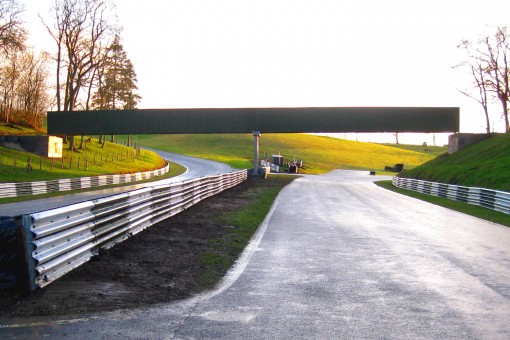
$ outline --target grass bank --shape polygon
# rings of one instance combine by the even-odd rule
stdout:
[[[46,133],[46,131],[44,128],[40,129],[36,129],[32,127],[28,126],[2,122],[1,124],[0,122],[0,135],[42,135]]]
[[[286,160],[299,159],[303,160],[305,169],[304,173],[313,174],[320,174],[336,169],[353,169],[382,171],[386,165],[392,165],[403,162],[408,170],[434,158],[434,156],[426,153],[413,151],[402,148],[397,148],[378,144],[358,142],[329,137],[304,134],[263,134],[260,140],[260,157],[264,158],[276,153],[281,153]],[[251,168],[253,157],[253,136],[249,134],[224,134],[210,135],[205,134],[201,135],[145,135],[137,137],[140,144],[151,148],[213,160],[226,163],[235,168]]]
[[[382,145],[413,151],[421,153],[429,154],[437,157],[448,152],[448,146],[425,146],[421,145],[403,144],[396,144],[384,143],[380,145]]]
[[[93,176],[109,174],[121,174],[141,172],[162,168],[166,162],[153,151],[141,150],[138,155],[134,148],[108,143],[102,148],[97,139],[93,139],[85,144],[84,149],[73,152],[69,151],[64,144],[63,158],[54,160],[25,152],[3,147],[0,147],[0,182],[17,182],[47,180]],[[32,171],[26,171],[29,158],[32,166]],[[75,138],[79,146],[79,137]]]
[[[446,198],[438,197],[400,188],[393,186],[391,181],[379,181],[374,183],[379,186],[397,193],[412,197],[437,205],[454,210],[473,216],[492,222],[504,225],[510,228],[510,215],[489,209],[461,202],[450,200]]]
[[[470,186],[487,188],[505,191],[510,191],[510,176],[508,176],[510,167],[510,133],[496,136],[477,144],[468,147],[460,151],[450,155],[444,154],[420,166],[400,174],[401,177],[412,178],[436,182],[466,186]]]

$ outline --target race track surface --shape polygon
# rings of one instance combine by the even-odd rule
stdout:
[[[134,310],[50,320],[45,318],[9,320],[0,319],[0,335],[22,338],[68,338],[207,339],[277,339],[300,338],[330,339],[347,338],[438,339],[510,339],[510,229],[379,188],[371,182],[381,178],[354,171],[334,171],[323,176],[306,176],[296,180],[281,192],[272,210],[237,264],[216,290],[188,300],[143,310]]]
[[[185,181],[191,179],[233,171],[231,167],[225,164],[207,160],[175,154],[156,150],[151,150],[157,153],[163,158],[182,165],[188,169],[185,174],[168,179],[107,189],[101,189],[80,193],[56,197],[0,205],[0,216],[14,216],[36,212],[94,199],[137,189],[149,186],[168,183]]]

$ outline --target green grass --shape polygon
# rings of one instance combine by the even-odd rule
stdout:
[[[42,135],[46,133],[45,128],[39,129],[39,130],[28,126],[9,123],[1,122],[0,125],[0,135]]]
[[[436,157],[440,155],[444,154],[448,152],[448,146],[427,146],[425,147],[421,145],[400,144],[396,144],[384,143],[380,145],[383,145],[396,148],[428,154]]]
[[[453,154],[449,155],[445,154],[409,171],[400,174],[400,177],[413,178],[430,181],[467,186],[473,186],[505,191],[510,191],[510,134],[504,134],[489,139],[480,143],[475,144]]]
[[[302,160],[306,169],[303,173],[314,174],[320,174],[336,169],[383,170],[386,165],[392,165],[403,162],[408,170],[434,158],[433,155],[378,144],[358,142],[328,137],[305,134],[263,134],[260,140],[260,158],[268,157],[272,154],[280,152],[286,160],[293,160],[294,156]],[[140,144],[151,148],[224,162],[236,168],[252,168],[253,152],[253,136],[249,134],[224,134],[212,135],[204,134],[202,135],[145,135],[137,137]]]
[[[140,154],[133,159],[133,155],[137,155],[135,149],[112,143],[106,142],[103,149],[94,137],[90,142],[85,142],[83,150],[77,150],[72,152],[68,150],[68,145],[63,144],[63,158],[54,160],[29,153],[8,148],[0,147],[0,182],[18,182],[48,180],[93,176],[111,174],[123,174],[141,172],[158,169],[164,166],[165,162],[160,156],[151,151],[141,150]],[[45,127],[39,130],[22,125],[0,123],[0,135],[40,135],[46,133]],[[29,158],[32,165],[32,171],[26,171]],[[75,137],[75,146],[79,146],[81,137]]]
[[[202,254],[200,258],[204,268],[199,277],[199,281],[202,288],[211,288],[223,277],[223,273],[230,269],[238,257],[242,252],[268,213],[280,190],[299,176],[286,176],[272,175],[263,180],[265,185],[250,187],[240,198],[248,199],[252,202],[241,209],[221,214],[217,218],[217,222],[222,225],[227,226],[232,226],[232,232],[220,238],[209,240],[214,247],[214,251]]]
[[[53,165],[51,159],[12,149],[0,147],[0,182],[17,182],[47,180],[82,177],[109,174],[121,174],[141,172],[158,169],[164,166],[164,160],[154,152],[142,150],[139,156],[133,161],[132,156],[136,150],[124,146],[111,143],[106,143],[103,149],[95,138],[86,144],[85,149],[71,152],[64,146],[63,171],[61,159],[55,159]],[[30,157],[33,169],[31,172],[26,171],[26,166]],[[14,170],[14,163],[16,159],[16,170]],[[76,137],[76,141],[78,144],[80,138]],[[39,168],[42,160],[42,170]],[[87,161],[88,168],[84,169]]]
[[[84,189],[56,192],[46,194],[26,196],[13,197],[5,198],[0,198],[0,204],[9,203],[19,202],[52,197],[62,196],[75,193],[92,191],[126,186],[142,183],[146,183],[150,182],[157,181],[178,176],[182,174],[186,171],[186,168],[179,164],[171,162],[169,162],[170,168],[168,173],[164,175],[141,181],[136,182],[132,182],[123,184],[109,185]]]
[[[505,214],[497,211],[461,202],[451,200],[446,198],[438,197],[404,189],[401,189],[394,186],[391,181],[379,181],[374,183],[386,189],[405,195],[419,199],[437,205],[461,212],[473,216],[489,221],[510,227],[510,215]]]

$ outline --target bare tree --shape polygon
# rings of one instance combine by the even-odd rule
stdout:
[[[38,128],[42,127],[42,120],[50,101],[47,91],[48,86],[47,83],[48,76],[47,65],[47,56],[43,54],[37,57],[31,51],[24,53],[22,64],[23,69],[21,75],[16,91],[18,102],[18,107],[22,115],[22,119],[27,123]]]
[[[26,31],[23,26],[23,23],[21,19],[21,15],[23,11],[23,7],[15,0],[0,0],[0,49],[3,53],[8,54],[14,51],[20,50],[24,48],[24,43],[26,39]]]
[[[9,122],[14,121],[27,123],[32,126],[37,127],[42,127],[42,118],[49,103],[49,98],[46,92],[47,88],[47,76],[46,57],[43,55],[36,57],[31,50],[24,50],[15,52],[9,54],[4,63],[0,68],[0,108],[4,121]]]
[[[465,40],[457,47],[464,49],[467,54],[467,60],[453,68],[468,68],[472,76],[473,85],[473,89],[469,90],[464,90],[458,89],[459,92],[476,101],[482,106],[485,118],[487,134],[490,134],[491,129],[489,112],[488,107],[488,76],[486,73],[488,66],[487,61],[483,60],[479,52],[473,50],[472,44],[469,41]],[[475,94],[471,93],[474,91],[478,92]]]
[[[488,109],[489,100],[490,98],[500,102],[502,109],[502,114],[505,124],[505,132],[510,132],[509,112],[510,90],[510,38],[506,27],[498,27],[493,37],[488,35],[480,38],[476,47],[473,47],[469,41],[464,41],[457,47],[466,49],[468,60],[454,67],[467,67],[472,77],[474,88],[477,88],[477,94],[473,94],[472,90],[458,90],[462,93],[480,103],[483,107],[485,116],[487,133],[490,133],[490,119]]]
[[[0,66],[0,94],[1,98],[0,105],[0,110],[3,120],[8,123],[12,120],[14,112],[15,89],[17,81],[20,75],[20,70],[19,63],[20,57],[19,52],[23,50],[26,37],[26,32],[22,25],[21,15],[23,11],[22,6],[15,0],[0,0],[0,51],[3,60]]]
[[[79,103],[79,97],[82,89],[92,86],[95,71],[101,63],[103,52],[116,31],[115,19],[111,16],[113,5],[107,0],[55,0],[53,8],[55,23],[52,28],[45,24],[48,31],[53,38],[57,46],[56,61],[57,70],[56,75],[56,95],[58,111],[74,111]],[[69,149],[74,150],[74,138],[70,137]]]
[[[15,92],[17,82],[20,76],[20,60],[19,53],[10,53],[5,60],[0,70],[0,91],[1,95],[0,110],[3,115],[3,119],[6,123],[10,123],[13,120]]]
[[[487,84],[490,89],[498,100],[502,106],[502,113],[505,124],[505,132],[510,132],[509,111],[510,89],[510,67],[509,63],[510,53],[510,38],[505,27],[498,27],[494,36],[494,38],[488,37],[483,40],[483,43],[485,50],[481,52],[481,58],[487,62],[486,74],[488,75]]]

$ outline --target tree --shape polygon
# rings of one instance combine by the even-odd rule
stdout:
[[[493,36],[485,36],[478,40],[478,48],[472,48],[470,43],[467,41],[462,42],[459,47],[465,48],[468,53],[468,60],[463,64],[468,66],[476,87],[478,88],[478,95],[472,95],[470,91],[460,91],[463,93],[476,100],[483,106],[486,119],[487,132],[490,133],[490,123],[487,106],[488,106],[488,98],[487,93],[491,93],[493,99],[500,102],[502,109],[502,114],[505,124],[505,132],[510,132],[509,112],[510,90],[510,38],[506,27],[498,27]]]
[[[21,14],[23,11],[23,7],[15,0],[0,0],[0,49],[5,55],[24,48],[24,43],[26,39],[26,31],[22,25]]]
[[[0,110],[4,121],[8,123],[12,121],[23,122],[35,127],[41,127],[44,114],[49,102],[49,97],[46,92],[48,75],[46,65],[47,59],[45,55],[36,56],[31,50],[27,49],[10,53],[3,64],[0,68]]]
[[[74,111],[79,104],[79,97],[82,89],[87,86],[92,86],[90,81],[94,72],[101,63],[104,48],[108,45],[108,41],[116,30],[113,19],[110,15],[114,7],[106,0],[55,0],[53,10],[55,22],[53,29],[44,24],[57,45],[56,62],[56,98],[58,111]],[[74,150],[74,138],[70,137],[69,149]]]
[[[483,39],[482,45],[484,49],[481,52],[482,57],[487,65],[485,72],[488,77],[487,83],[488,87],[502,106],[502,114],[505,124],[505,132],[510,132],[509,114],[510,84],[509,85],[510,75],[509,55],[510,51],[510,38],[508,35],[506,27],[498,27],[493,37],[488,36]]]
[[[16,91],[19,105],[19,109],[22,115],[22,120],[30,125],[38,128],[42,127],[42,120],[49,103],[50,98],[46,91],[48,87],[47,82],[48,77],[47,66],[47,56],[43,54],[37,57],[31,51],[23,54],[22,66],[23,70]]]
[[[108,53],[104,68],[100,73],[99,80],[99,86],[97,91],[93,97],[93,107],[100,110],[134,109],[141,98],[135,91],[137,90],[137,80],[133,65],[120,43],[120,39],[118,34],[108,49]]]
[[[20,76],[20,70],[21,70],[19,53],[10,53],[5,60],[0,70],[0,81],[1,97],[0,110],[3,115],[3,119],[6,123],[10,123],[13,119],[14,110],[15,94],[16,85]]]
[[[498,27],[494,36],[494,40],[487,36],[484,40],[486,51],[484,54],[488,61],[488,67],[486,71],[489,76],[488,85],[495,94],[502,106],[502,112],[505,123],[505,131],[510,132],[509,111],[508,105],[510,98],[510,67],[509,63],[510,45],[510,38],[505,27]]]
[[[120,43],[120,37],[117,35],[108,49],[104,65],[98,72],[98,88],[92,99],[92,104],[95,109],[102,110],[135,109],[141,97],[136,93],[137,87],[136,85],[137,81],[136,74],[132,63]],[[130,135],[128,137],[128,145],[131,145]],[[113,143],[113,134],[111,140]]]
[[[19,58],[19,52],[23,50],[26,37],[26,32],[22,25],[21,14],[23,10],[22,6],[15,0],[0,0],[0,52],[3,58],[0,70],[0,93],[1,97],[0,108],[4,121],[8,123],[12,120],[14,105],[16,83],[20,75]]]
[[[46,93],[48,76],[46,64],[47,58],[43,55],[36,56],[33,51],[26,47],[25,42],[27,33],[20,18],[24,8],[15,0],[0,0],[0,55],[1,59],[0,68],[0,117],[7,123],[12,122],[25,123],[35,127],[42,127],[42,120],[49,103],[49,99]]]
[[[490,119],[488,107],[488,84],[487,77],[488,79],[487,71],[488,67],[487,62],[483,60],[480,54],[473,50],[472,44],[469,41],[465,40],[457,47],[464,49],[468,55],[468,59],[455,67],[459,67],[468,68],[471,74],[474,86],[472,90],[464,90],[458,89],[459,92],[476,101],[482,106],[485,118],[486,130],[487,134],[491,133]],[[478,94],[471,94],[474,89]]]

